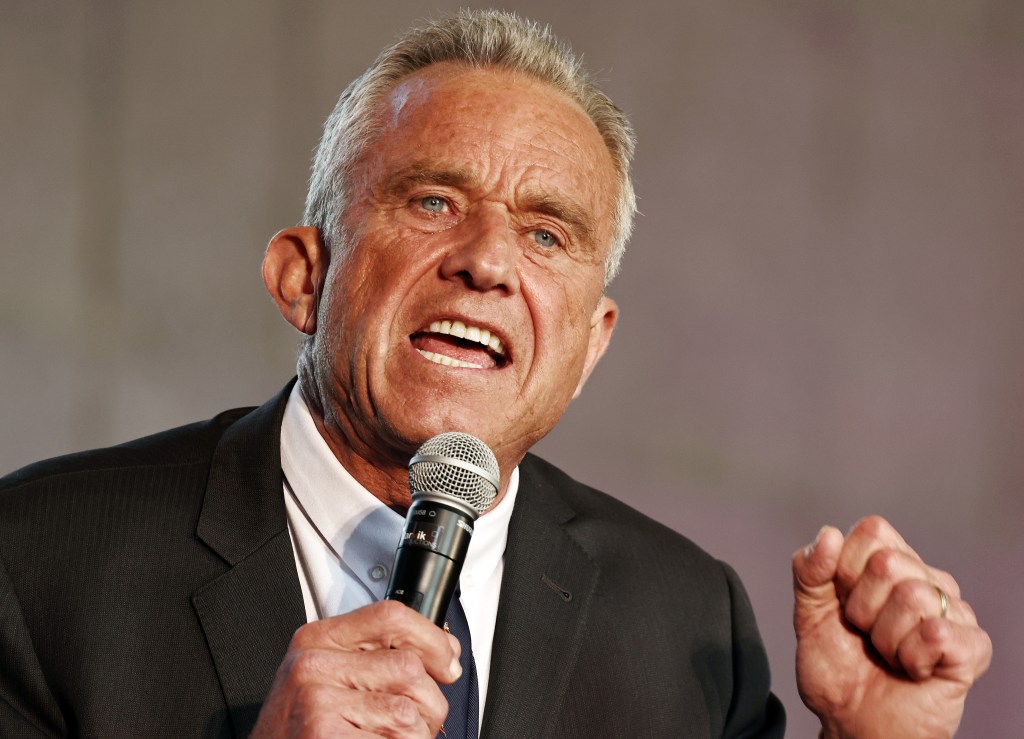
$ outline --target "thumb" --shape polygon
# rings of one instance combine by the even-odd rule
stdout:
[[[838,607],[838,599],[834,583],[838,563],[844,540],[843,534],[834,526],[823,526],[813,543],[793,554],[792,564],[795,600],[794,622],[799,636],[803,624],[817,622],[825,611],[832,611]]]

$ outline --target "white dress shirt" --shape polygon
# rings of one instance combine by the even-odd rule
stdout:
[[[404,517],[387,507],[351,476],[334,455],[320,434],[296,382],[286,406],[281,433],[281,456],[287,517],[308,622],[345,613],[384,598],[396,549],[404,528]],[[505,496],[477,521],[460,578],[461,598],[470,629],[480,697],[480,726],[488,683],[493,638],[509,523],[518,487],[518,468],[514,469]]]

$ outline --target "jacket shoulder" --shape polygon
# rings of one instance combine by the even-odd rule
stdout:
[[[159,432],[114,446],[72,453],[33,463],[0,478],[0,493],[71,476],[88,475],[102,475],[108,472],[120,472],[136,468],[164,466],[183,466],[208,463],[224,431],[255,408],[250,407],[228,410],[210,419]]]
[[[585,536],[588,531],[594,541],[599,541],[606,547],[622,546],[633,551],[639,546],[682,556],[694,564],[720,571],[723,564],[687,537],[609,494],[578,481],[554,465],[532,454],[528,454],[521,465],[522,472],[543,497],[556,496],[567,504],[574,514],[571,528]],[[603,535],[606,530],[614,530],[615,536],[611,537]]]
[[[770,670],[750,603],[736,572],[685,536],[607,494],[575,480],[558,468],[529,454],[520,466],[520,501],[541,509],[543,519],[554,520],[588,558],[594,586],[582,627],[586,632],[575,670],[588,679],[573,683],[572,691],[590,692],[578,705],[615,707],[612,712],[592,709],[561,720],[567,728],[554,735],[597,735],[628,734],[639,726],[643,735],[667,736],[689,731],[692,735],[782,737],[785,713],[770,691]],[[634,714],[620,699],[634,691],[643,684],[645,700]],[[614,680],[591,680],[594,675],[615,675]],[[629,655],[629,660],[616,659],[614,655]]]

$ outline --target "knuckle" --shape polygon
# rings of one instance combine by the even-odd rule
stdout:
[[[431,721],[435,721],[439,726],[445,719],[449,710],[449,705],[446,697],[437,683],[428,678],[428,684],[422,695],[421,706],[424,717]]]
[[[955,578],[947,571],[935,568],[930,568],[934,577],[945,591],[951,596],[958,599],[961,595],[961,593],[959,585]]]
[[[426,673],[421,659],[415,654],[406,650],[391,650],[388,654],[391,665],[392,672],[395,679],[401,682],[410,682],[420,677]]]
[[[434,705],[430,718],[433,722],[439,724],[443,723],[447,716],[449,709],[449,705],[447,700],[443,694],[438,691],[437,696],[437,700]]]
[[[873,576],[883,580],[893,578],[898,573],[902,555],[897,551],[893,549],[881,549],[870,556],[866,564],[866,570]]]
[[[305,624],[297,629],[293,634],[289,643],[289,651],[294,650],[300,650],[308,648],[315,640],[315,624]]]
[[[415,612],[408,606],[396,601],[379,601],[367,608],[367,616],[373,624],[373,631],[376,635],[375,640],[387,644],[393,642],[398,635],[408,632],[410,627],[408,615]]]
[[[399,727],[404,728],[415,726],[420,719],[419,711],[414,701],[409,697],[402,695],[385,694],[381,696],[381,709],[388,715],[390,722]]]
[[[295,686],[292,699],[293,713],[303,717],[305,722],[315,721],[318,714],[317,709],[325,702],[327,687],[314,683],[300,683]]]
[[[921,638],[924,643],[933,645],[940,644],[952,638],[953,634],[953,624],[949,621],[945,619],[932,619],[922,622],[920,629],[920,634]]]
[[[991,638],[987,632],[981,630],[977,637],[977,645],[975,650],[975,654],[978,662],[978,671],[975,676],[978,677],[987,670],[990,665],[993,652],[993,647]]]
[[[854,528],[872,537],[877,537],[887,533],[890,528],[888,523],[885,519],[878,515],[873,514],[865,517],[858,522]]]
[[[958,601],[957,606],[958,610],[965,622],[969,624],[977,624],[977,616],[972,606],[967,601]]]
[[[406,606],[398,601],[386,600],[382,600],[373,605],[374,615],[384,630],[395,630],[399,629],[406,623],[408,616],[412,611]]]
[[[320,674],[320,661],[316,652],[308,650],[304,650],[294,654],[291,659],[290,665],[289,676],[290,681],[296,684],[303,684],[312,680]]]
[[[903,608],[917,608],[924,609],[927,605],[926,596],[937,598],[932,587],[922,583],[907,580],[896,583],[892,588],[891,595],[896,604]]]

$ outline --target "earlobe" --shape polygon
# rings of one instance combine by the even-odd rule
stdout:
[[[618,306],[614,300],[603,295],[592,315],[587,353],[582,374],[573,395],[573,399],[579,397],[586,382],[599,361],[607,349],[619,314]]]
[[[328,263],[328,254],[319,230],[313,227],[304,226],[285,229],[275,234],[268,245],[263,264],[262,272],[265,286],[286,320],[304,334],[313,334],[316,329],[317,305]]]

